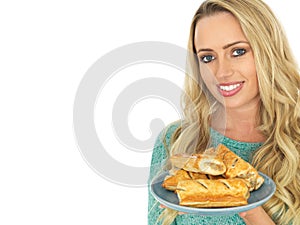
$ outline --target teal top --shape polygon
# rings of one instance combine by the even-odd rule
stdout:
[[[172,225],[222,225],[245,225],[243,219],[237,214],[225,216],[202,216],[194,214],[185,214],[181,215],[178,215]],[[263,144],[261,143],[256,143],[240,142],[226,137],[211,128],[212,147],[216,147],[219,143],[223,144],[246,161],[250,161],[253,153],[257,149]],[[173,133],[176,129],[179,126],[175,124],[168,127],[166,133],[162,132],[157,139],[153,150],[151,164],[150,177],[149,182],[154,177],[167,157],[167,153],[163,143],[165,137],[166,144],[169,145],[171,137]],[[160,225],[161,221],[158,222],[158,216],[162,213],[163,209],[159,208],[159,204],[149,192],[148,207],[148,225]]]

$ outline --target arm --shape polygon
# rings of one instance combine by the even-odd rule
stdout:
[[[264,210],[261,206],[245,212],[243,212],[239,214],[246,224],[247,225],[275,225],[275,224],[268,214],[264,211]]]
[[[151,163],[149,181],[149,183],[160,170],[163,162],[167,157],[167,154],[164,143],[164,138],[166,138],[166,143],[169,144],[170,138],[176,127],[171,126],[168,130],[165,136],[164,133],[165,132],[161,132],[157,139],[153,149]],[[163,211],[163,208],[159,206],[161,205],[154,198],[150,192],[149,190],[148,193],[148,225],[161,224],[161,221],[157,223],[157,221],[159,217]],[[175,220],[172,224],[172,225],[176,224]]]
[[[166,156],[164,153],[165,151],[162,140],[162,135],[159,135],[159,136],[156,141],[152,154],[151,165],[150,170],[149,183],[149,185],[151,181],[155,176],[159,170],[160,164],[164,159]],[[158,219],[161,214],[163,210],[160,206],[160,205],[152,195],[148,186],[148,225],[155,225],[155,224],[159,225]]]

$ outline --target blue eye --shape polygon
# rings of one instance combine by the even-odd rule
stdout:
[[[244,55],[246,52],[246,50],[244,49],[237,49],[233,51],[233,56],[236,57]]]
[[[201,62],[206,63],[208,63],[215,59],[215,57],[211,55],[206,55],[204,56],[203,56],[200,58]]]

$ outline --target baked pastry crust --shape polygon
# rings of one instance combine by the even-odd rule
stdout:
[[[263,184],[264,179],[255,168],[234,153],[221,143],[216,149],[212,148],[205,150],[203,154],[183,155],[175,155],[170,158],[173,166],[173,169],[169,171],[170,175],[166,177],[162,185],[163,187],[176,193],[179,199],[179,204],[184,206],[199,207],[229,207],[246,205],[251,191],[256,190]]]
[[[213,155],[198,154],[188,155],[184,155],[176,154],[178,155],[171,156],[170,160],[173,166],[178,167],[176,168],[181,168],[187,171],[207,174],[214,175],[219,175],[223,174],[226,170],[226,167],[224,163],[220,157]]]
[[[214,180],[200,179],[195,180],[191,180],[179,181],[178,183],[176,192],[179,199],[179,204],[184,206],[199,207],[225,207],[240,206],[248,204],[247,200],[250,196],[248,188],[245,182],[241,179],[222,179]]]
[[[180,170],[170,171],[170,175],[166,176],[162,184],[162,186],[166,189],[171,191],[175,191],[177,188],[178,183],[179,181],[188,180],[207,179],[215,180],[218,179],[223,179],[223,177],[219,175],[217,176],[216,176],[205,174],[194,172],[186,171],[182,169],[178,169]]]
[[[221,144],[217,146],[216,151],[217,156],[223,159],[223,163],[224,162],[226,167],[226,171],[224,174],[225,178],[240,178],[245,179],[248,183],[250,190],[251,191],[256,190],[262,185],[264,181],[263,177],[259,175],[258,171],[250,164],[235,154],[225,146]]]
[[[175,191],[177,188],[178,182],[181,181],[186,180],[190,180],[192,179],[188,172],[184,170],[180,169],[180,170],[175,171],[173,175],[166,176],[162,184],[162,186],[166,189],[171,191]]]

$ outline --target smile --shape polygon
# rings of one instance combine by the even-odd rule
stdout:
[[[241,86],[241,84],[233,84],[235,85],[223,86],[219,86],[220,89],[226,91],[231,91]]]
[[[234,95],[236,94],[242,89],[244,82],[236,82],[234,83],[225,83],[217,85],[219,91],[221,95],[225,97],[229,97]]]

